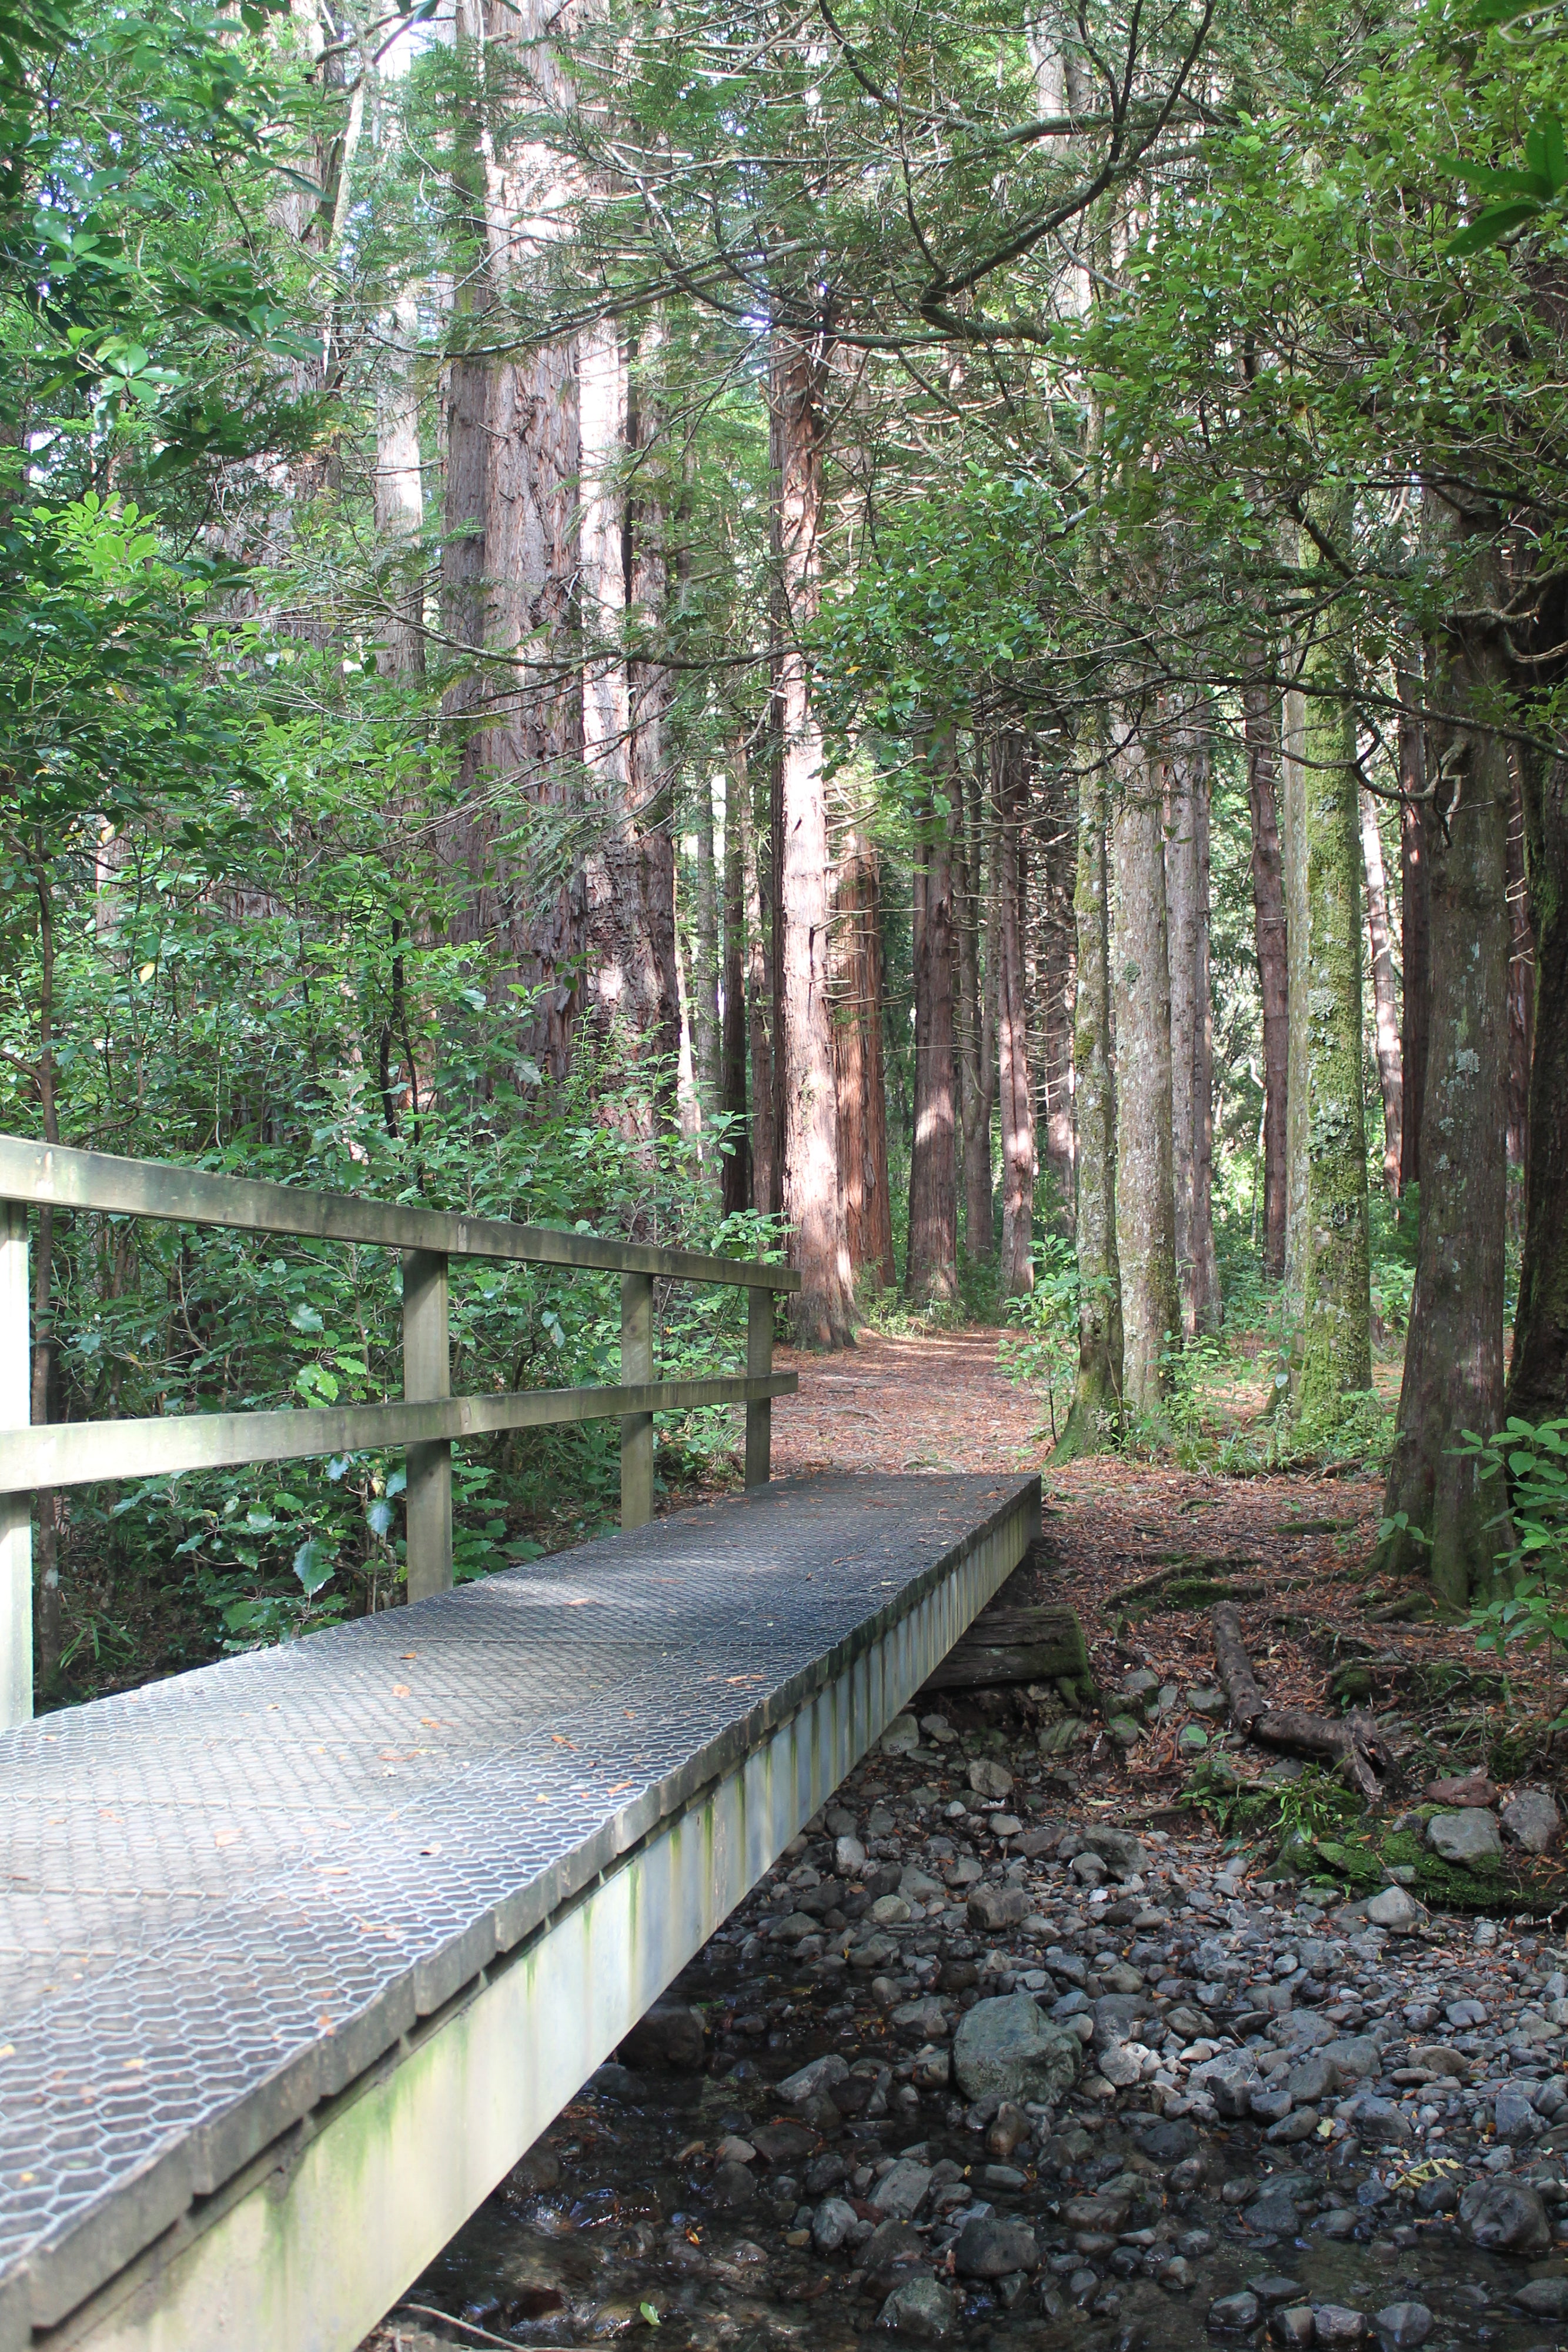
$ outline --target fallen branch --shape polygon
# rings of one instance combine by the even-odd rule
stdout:
[[[1270,1709],[1260,1688],[1243,1640],[1238,1612],[1223,1601],[1212,1612],[1216,1663],[1236,1727],[1250,1740],[1278,1750],[1333,1761],[1369,1804],[1376,1804],[1382,1794],[1381,1774],[1392,1773],[1396,1762],[1373,1717],[1362,1710],[1353,1710],[1339,1721],[1303,1708]]]

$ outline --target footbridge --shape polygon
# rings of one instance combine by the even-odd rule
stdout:
[[[28,1496],[40,1486],[394,1444],[409,1445],[410,1605],[8,1729],[0,1749],[0,2352],[351,2352],[813,1814],[1011,1572],[1040,1528],[1038,1480],[963,1476],[768,1478],[769,1401],[794,1384],[771,1371],[772,1294],[794,1283],[783,1269],[225,1180],[0,1139],[0,1601],[9,1601],[11,1714],[22,1717]],[[403,1253],[404,1401],[361,1408],[28,1429],[16,1358],[25,1322],[27,1204],[38,1202],[374,1242]],[[622,1422],[622,1531],[452,1591],[449,1447],[475,1431],[601,1414]],[[445,1395],[445,1264],[455,1253],[609,1267],[623,1277],[621,1386],[463,1400]],[[751,1297],[746,1375],[707,1382],[652,1380],[651,1284],[657,1277],[743,1284]],[[652,1412],[695,1402],[746,1405],[747,1491],[652,1520]]]

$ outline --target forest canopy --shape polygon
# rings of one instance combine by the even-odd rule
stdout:
[[[1387,1475],[1383,1555],[1456,1605],[1486,1599],[1514,1543],[1487,1448],[1568,1415],[1568,23],[1555,5],[1081,0],[1078,5],[432,0],[409,6],[26,0],[0,21],[0,1127],[57,1142],[790,1261],[794,1339],[838,1348],[867,1317],[1009,1322],[1064,1453],[1181,1443],[1197,1366],[1243,1346],[1270,1400],[1236,1459],[1375,1461]],[[34,1250],[34,1419],[378,1399],[397,1391],[396,1269],[376,1255],[148,1231],[46,1215]],[[198,1477],[39,1503],[39,1673],[57,1694],[280,1634],[397,1600],[402,1575],[396,1465],[355,1455],[289,1477]],[[616,1309],[606,1286],[516,1267],[458,1285],[452,1330],[470,1388],[612,1376]],[[481,1574],[598,1517],[614,1466],[593,1429],[473,1448],[459,1473],[459,1574]],[[662,1366],[734,1356],[737,1307],[674,1293],[659,1302]],[[661,1476],[711,1475],[734,1438],[719,1415],[664,1426]]]

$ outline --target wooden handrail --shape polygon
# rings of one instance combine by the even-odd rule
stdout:
[[[622,1422],[622,1526],[632,1529],[652,1518],[654,1412],[745,1402],[747,1487],[764,1486],[770,1475],[770,1399],[796,1391],[796,1376],[772,1373],[773,1294],[799,1290],[800,1274],[781,1266],[243,1179],[0,1136],[0,1728],[32,1716],[31,1496],[36,1490],[400,1445],[406,1447],[407,1593],[412,1603],[452,1587],[452,1443],[497,1431],[613,1418]],[[402,1258],[403,1400],[371,1405],[29,1425],[28,1208],[46,1207],[387,1247]],[[449,1272],[455,1256],[616,1272],[622,1276],[622,1381],[620,1385],[450,1396]],[[748,1295],[746,1375],[660,1381],[653,1379],[652,1288],[655,1277],[744,1287]]]

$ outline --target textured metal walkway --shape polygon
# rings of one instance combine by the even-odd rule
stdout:
[[[1037,1480],[827,1477],[785,1481],[369,1621],[52,1717],[0,1738],[0,2352],[33,2344],[334,2352],[357,2341],[773,1859],[1015,1566],[1040,1523]]]

